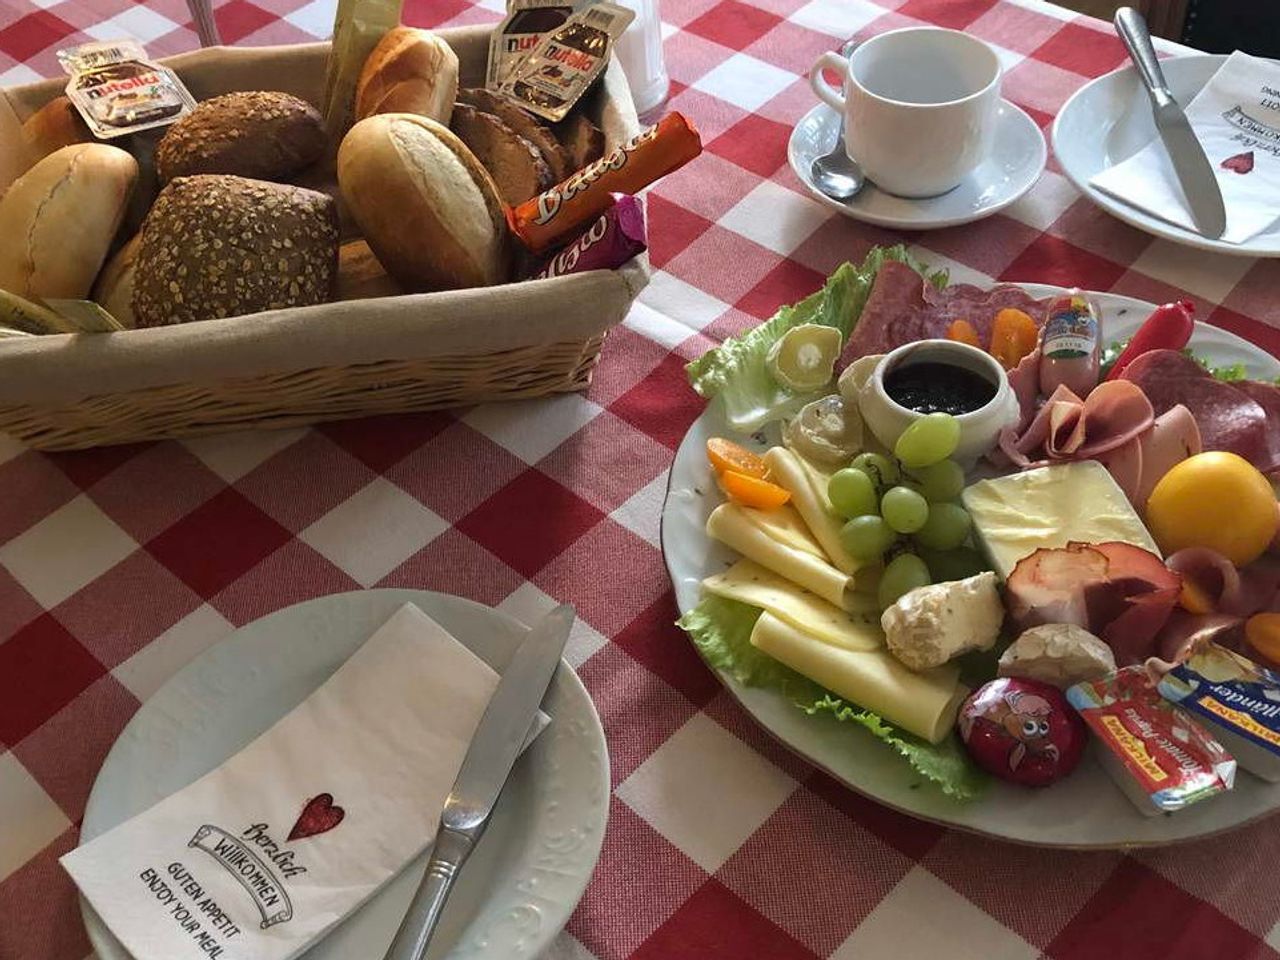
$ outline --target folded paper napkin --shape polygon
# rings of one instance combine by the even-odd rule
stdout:
[[[1266,229],[1280,217],[1280,65],[1238,51],[1233,53],[1184,111],[1209,160],[1221,188],[1228,224],[1221,240],[1241,244]],[[1157,139],[1128,159],[1092,177],[1091,185],[1119,200],[1189,230],[1196,230],[1162,140]]]
[[[405,605],[307,699],[224,764],[139,815],[65,855],[61,862],[107,926],[137,960],[285,960],[298,954],[367,899],[430,843],[444,802],[499,676],[415,606]]]

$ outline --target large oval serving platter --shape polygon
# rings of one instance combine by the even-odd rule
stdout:
[[[221,764],[313,692],[405,603],[414,603],[499,673],[514,653],[528,628],[503,613],[462,598],[422,590],[378,589],[319,597],[278,611],[243,627],[183,668],[140,708],[113,746],[92,789],[83,821],[82,840],[87,841],[144,810]],[[555,673],[543,705],[552,722],[514,767],[489,827],[456,884],[427,960],[530,960],[540,955],[568,918],[586,886],[601,850],[608,810],[609,766],[603,731],[589,695],[571,668],[563,662]],[[425,852],[302,956],[307,960],[383,958],[425,870]],[[129,955],[86,901],[81,903],[89,936],[100,960],[129,960]]]
[[[856,791],[908,815],[1020,843],[1067,848],[1109,848],[1169,844],[1232,829],[1280,809],[1280,784],[1267,784],[1242,771],[1231,794],[1171,815],[1145,817],[1136,810],[1090,753],[1071,777],[1049,788],[1034,791],[994,781],[981,799],[959,804],[926,782],[879,740],[855,726],[805,715],[775,690],[745,687],[723,672],[718,678],[754,719],[784,745]],[[692,424],[676,455],[662,517],[661,542],[681,613],[697,605],[701,579],[727,566],[736,556],[704,533],[707,516],[721,500],[703,449],[708,437],[735,435],[712,406]],[[1199,355],[1217,364],[1244,363],[1250,376],[1271,378],[1280,375],[1280,361],[1232,333],[1199,323],[1191,344]],[[1092,294],[1101,307],[1104,342],[1129,336],[1154,307],[1150,303],[1108,294]],[[1033,296],[1042,297],[1058,291],[1050,286],[1024,285]]]

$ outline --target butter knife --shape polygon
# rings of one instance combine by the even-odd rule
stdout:
[[[560,659],[575,616],[573,607],[562,604],[530,629],[500,680],[479,723],[444,808],[425,874],[384,960],[421,960],[424,956],[457,875],[486,828],[494,806],[527,737]]]
[[[1220,238],[1226,227],[1226,215],[1220,188],[1212,167],[1182,108],[1172,96],[1158,61],[1145,19],[1132,7],[1121,7],[1115,13],[1114,24],[1132,59],[1151,100],[1156,127],[1173,166],[1198,232],[1207,237]]]

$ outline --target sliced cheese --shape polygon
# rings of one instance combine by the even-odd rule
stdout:
[[[774,529],[759,522],[753,515],[763,515],[760,511],[750,510],[731,503],[724,503],[717,507],[708,519],[706,528],[708,535],[724,543],[744,556],[832,604],[844,608],[848,602],[847,594],[852,593],[852,579],[835,568],[822,556],[796,546],[787,539],[773,536]]]
[[[855,617],[750,560],[741,560],[728,570],[704,579],[702,586],[708,592],[760,608],[822,641],[853,651],[868,651],[884,649],[884,634],[877,618]]]
[[[764,455],[771,479],[792,493],[792,503],[815,540],[821,545],[835,567],[847,574],[854,574],[859,565],[842,546],[840,532],[844,521],[835,512],[827,495],[827,476],[787,448],[775,446]]]
[[[758,618],[750,639],[755,647],[836,694],[904,729],[933,743],[941,742],[953,727],[959,707],[968,691],[958,680],[959,668],[950,664],[918,672],[909,670],[885,650],[855,651],[823,642],[767,611]]]
[[[804,552],[824,561],[828,561],[828,557],[822,546],[813,536],[801,516],[793,506],[785,505],[779,508],[767,511],[748,507],[739,507],[745,519],[773,540],[786,547]]]

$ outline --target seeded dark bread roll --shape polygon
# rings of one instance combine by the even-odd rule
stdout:
[[[455,104],[450,128],[476,157],[492,177],[504,202],[514,206],[546,190],[557,182],[538,149],[496,116],[463,104]]]
[[[336,203],[328,195],[298,187],[226,175],[179,177],[163,188],[143,226],[135,270],[132,303],[137,326],[146,327],[236,316],[274,309],[312,305],[330,300],[336,265],[338,238]]]
[[[411,291],[456,289],[504,283],[510,273],[510,236],[497,186],[471,151],[445,126],[426,117],[410,114],[383,114],[358,121],[345,136],[338,154],[338,181],[353,214],[376,257],[393,277]]]
[[[200,174],[228,174],[264,180],[281,180],[314,163],[325,150],[326,140],[319,112],[310,103],[289,94],[276,92],[233,92],[201,102],[191,113],[170,126],[155,150],[155,168],[162,184],[178,177]]]
[[[570,166],[570,155],[551,130],[516,105],[484,88],[460,88],[458,92],[458,102],[496,116],[517,134],[532,143],[538,150],[547,164],[556,183],[563,180],[577,168]]]

